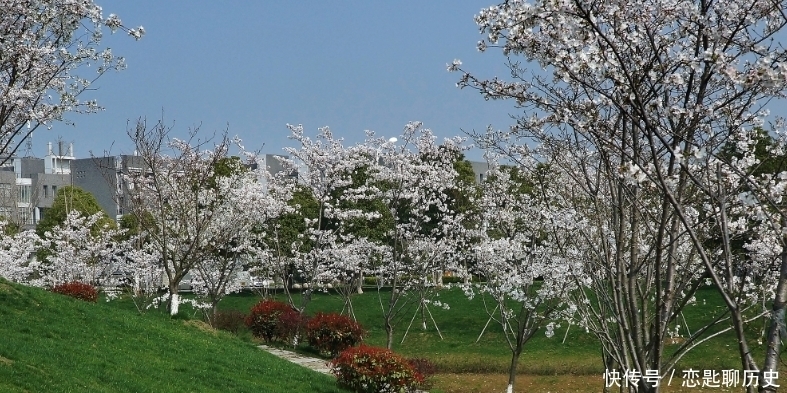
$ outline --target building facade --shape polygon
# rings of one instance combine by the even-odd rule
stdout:
[[[41,220],[53,203],[58,190],[65,186],[76,186],[92,194],[108,216],[117,219],[130,211],[130,175],[139,174],[147,170],[142,157],[134,155],[124,155],[78,159],[73,156],[73,144],[66,145],[61,142],[53,148],[52,142],[48,144],[48,153],[44,158],[26,157],[10,157],[0,169],[0,215],[24,229],[32,229]],[[275,174],[286,170],[281,164],[276,155],[264,154],[260,163],[265,166],[269,173]]]

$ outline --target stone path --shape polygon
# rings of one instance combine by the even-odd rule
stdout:
[[[272,347],[265,345],[258,345],[259,348],[291,362],[324,374],[333,375],[330,371],[330,368],[326,360],[310,357],[293,352]],[[416,390],[416,393],[429,393],[421,390]]]
[[[326,360],[310,357],[293,352],[272,347],[265,345],[258,345],[259,348],[291,362],[324,374],[332,375],[330,369]]]

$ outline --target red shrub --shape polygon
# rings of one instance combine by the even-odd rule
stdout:
[[[91,285],[75,281],[57,285],[51,288],[52,292],[65,295],[89,302],[97,302],[98,296],[98,292],[96,288]]]
[[[301,337],[304,330],[307,319],[304,315],[293,309],[289,309],[281,313],[279,316],[274,335],[276,339],[282,342],[290,344],[294,343],[294,339],[297,337]]]
[[[267,341],[271,341],[277,337],[277,332],[280,321],[280,316],[284,313],[294,310],[288,304],[273,300],[266,299],[253,306],[245,322],[255,337],[260,337]]]
[[[363,393],[392,392],[413,392],[423,381],[423,377],[417,372],[413,368],[407,360],[387,349],[361,345],[361,346],[347,349],[340,354],[338,358],[331,361],[332,371],[337,377],[338,383],[354,392]]]
[[[409,358],[407,360],[410,365],[416,373],[422,377],[422,381],[417,387],[422,390],[427,390],[431,389],[432,385],[432,381],[429,379],[437,372],[437,367],[429,360],[425,358]]]
[[[306,333],[309,344],[320,352],[332,356],[336,356],[342,351],[361,342],[365,333],[361,325],[346,316],[333,313],[330,314],[318,313],[306,323]]]

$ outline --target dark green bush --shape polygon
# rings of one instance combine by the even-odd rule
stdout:
[[[235,310],[230,310],[228,311],[218,311],[214,316],[212,322],[214,328],[230,332],[236,335],[240,329],[244,324],[246,317],[245,313]]]

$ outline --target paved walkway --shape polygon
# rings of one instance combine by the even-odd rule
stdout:
[[[326,360],[310,357],[293,352],[272,347],[265,345],[259,345],[258,347],[281,358],[285,359],[291,362],[324,374],[332,375],[330,369]]]
[[[259,348],[291,362],[324,374],[333,375],[330,370],[327,360],[310,357],[293,352],[272,347],[265,345],[258,345]],[[421,390],[416,390],[416,393],[429,393]]]

